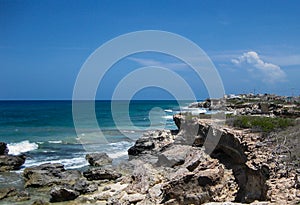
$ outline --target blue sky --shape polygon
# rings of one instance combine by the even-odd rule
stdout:
[[[111,0],[103,1],[68,1],[32,0],[28,1],[0,0],[0,99],[71,99],[75,81],[81,67],[91,53],[105,42],[122,34],[142,30],[160,30],[172,32],[183,36],[194,42],[205,51],[214,63],[222,78],[226,93],[237,93],[248,92],[275,93],[283,95],[300,94],[300,37],[300,1],[266,1],[262,0],[252,1],[169,1],[144,0],[118,1]],[[141,53],[127,58],[113,66],[98,88],[97,99],[110,99],[114,88],[121,79],[133,70],[143,66],[159,65],[173,69],[186,80],[199,99],[207,97],[207,93],[203,84],[193,71],[176,59],[161,54]],[[165,91],[150,88],[137,92],[136,99],[167,99],[171,96]]]

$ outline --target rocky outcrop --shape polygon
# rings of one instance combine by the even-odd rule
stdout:
[[[3,172],[12,170],[16,170],[20,169],[23,164],[25,163],[26,157],[25,155],[20,155],[16,156],[12,155],[8,155],[9,149],[8,151],[7,144],[3,142],[0,142],[0,172]]]
[[[107,165],[112,163],[112,159],[105,153],[89,153],[91,154],[87,154],[85,158],[86,158],[86,159],[92,167],[93,166],[100,166]]]
[[[7,144],[3,142],[0,142],[0,155],[7,155],[9,150],[8,151]]]
[[[74,185],[82,176],[80,171],[76,170],[65,170],[63,164],[56,163],[52,164],[53,163],[48,163],[28,168],[24,169],[23,175],[25,182],[25,187],[45,187],[55,185],[63,185],[65,184],[70,185]]]
[[[51,199],[50,197],[50,202],[57,202],[68,201],[76,199],[80,194],[80,193],[72,189],[71,189],[64,187],[60,187],[56,186],[51,189],[50,193]]]
[[[161,130],[157,131],[150,131],[143,134],[143,136],[138,139],[133,147],[129,148],[128,153],[129,156],[137,156],[143,154],[152,153],[159,150],[169,144],[174,142],[174,138],[170,131],[166,130]]]
[[[83,171],[83,176],[87,178],[89,180],[114,180],[119,178],[123,175],[111,169],[105,168],[93,168],[88,170],[84,172]]]
[[[20,155],[16,156],[10,155],[0,155],[0,172],[3,172],[12,170],[16,170],[20,169],[23,164],[25,163],[26,157],[25,155]]]
[[[133,179],[132,184],[128,186],[133,190],[147,195],[144,201],[151,201],[156,203],[177,204],[191,203],[196,204],[200,204],[210,201],[226,201],[226,200],[250,203],[256,200],[266,200],[269,198],[268,193],[268,181],[270,177],[270,167],[268,163],[267,153],[271,150],[260,151],[264,145],[260,133],[250,133],[244,130],[237,130],[222,125],[216,124],[211,120],[192,118],[186,120],[184,115],[175,115],[174,120],[176,124],[180,129],[179,134],[160,137],[161,140],[156,140],[160,136],[160,132],[144,134],[142,138],[130,149],[129,154],[137,155],[139,160],[143,161],[144,170],[137,169],[141,175],[132,174]],[[149,181],[150,178],[155,179],[149,172],[154,173],[158,173],[160,180]],[[216,144],[212,143],[217,135],[219,138]],[[211,148],[210,156],[206,153]],[[155,169],[148,172],[144,169]],[[211,150],[212,144],[216,146]],[[149,195],[149,192],[157,194]],[[145,184],[145,179],[149,182]]]
[[[15,202],[19,202],[26,201],[30,199],[30,193],[24,190],[21,191],[16,189],[15,187],[7,187],[5,188],[1,188],[0,191],[0,200],[7,198],[11,198],[9,199]]]
[[[81,194],[91,193],[94,192],[98,190],[98,188],[97,184],[91,183],[89,182],[85,179],[80,179],[82,180],[77,181],[72,188],[76,191],[80,193]]]

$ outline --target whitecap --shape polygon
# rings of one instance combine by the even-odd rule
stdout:
[[[166,109],[163,111],[168,112],[172,112],[174,111],[170,109]]]
[[[108,156],[114,159],[119,158],[125,156],[129,155],[128,154],[128,152],[126,151],[119,151],[121,152],[112,153],[108,153]]]
[[[162,118],[169,120],[173,119],[173,116],[166,115],[168,116],[163,116]]]
[[[34,143],[30,143],[27,139],[26,141],[22,141],[17,143],[11,143],[7,145],[7,146],[9,150],[9,154],[15,155],[19,155],[19,154],[31,151],[38,149],[38,144]]]
[[[85,158],[85,156],[82,156],[78,157],[63,159],[52,159],[40,161],[30,160],[26,161],[24,165],[26,166],[24,167],[38,166],[45,163],[59,163],[63,164],[66,169],[76,169],[84,167],[89,165]]]
[[[55,144],[61,144],[63,142],[60,140],[55,140],[57,141],[54,140],[52,141],[48,141],[48,143]]]

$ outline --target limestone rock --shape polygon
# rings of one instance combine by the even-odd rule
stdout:
[[[93,192],[98,190],[98,188],[97,184],[91,183],[84,179],[80,179],[82,180],[77,181],[74,185],[73,187],[76,192],[77,190],[80,194],[84,194]]]
[[[105,153],[89,153],[91,154],[87,154],[85,158],[86,158],[86,159],[92,167],[93,166],[100,166],[107,165],[112,163],[112,159]]]
[[[121,177],[123,175],[111,169],[99,168],[92,168],[94,169],[90,169],[84,172],[83,171],[83,176],[87,178],[89,180],[114,180]]]
[[[145,133],[142,137],[138,139],[133,147],[129,148],[128,153],[131,156],[137,156],[137,155],[150,153],[153,151],[158,151],[162,148],[174,142],[174,137],[171,132],[172,131],[161,130],[163,131],[150,131]]]
[[[157,165],[160,166],[172,167],[180,165],[184,163],[187,153],[189,152],[191,148],[190,146],[182,145],[174,145],[167,147],[167,148],[159,153],[158,154],[158,158]]]
[[[50,197],[50,202],[57,202],[68,201],[76,199],[79,195],[79,192],[75,191],[75,190],[64,187],[60,187],[56,186],[51,189],[50,193],[51,199]]]
[[[0,155],[0,172],[3,172],[12,170],[16,170],[20,169],[21,166],[25,163],[26,157],[25,155],[20,155],[16,156],[10,155]]]
[[[63,164],[55,163],[47,163],[37,166],[32,166],[34,167],[27,168],[24,170],[23,175],[25,182],[25,187],[40,187],[56,185],[61,185],[65,184],[70,185],[74,185],[82,176],[81,177],[81,172],[77,170],[65,170]]]

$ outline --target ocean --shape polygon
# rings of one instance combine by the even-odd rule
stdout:
[[[89,126],[89,119],[83,116],[81,119],[83,123],[87,125],[78,136],[75,130],[72,115],[72,101],[0,101],[0,141],[8,143],[9,154],[17,155],[23,153],[27,155],[26,161],[20,172],[27,167],[49,162],[54,163],[63,163],[67,169],[76,169],[88,166],[85,155],[90,152],[105,152],[117,163],[128,158],[127,153],[128,148],[132,146],[137,138],[139,138],[146,130],[165,129],[177,129],[172,119],[173,114],[179,112],[182,106],[186,106],[190,102],[164,101],[130,101],[129,110],[118,110],[116,114],[118,119],[122,123],[117,126],[112,116],[111,101],[96,101],[95,104],[96,115],[99,126],[108,143],[85,144],[84,137],[97,138],[96,128]],[[127,112],[130,117],[131,123],[124,117]],[[119,109],[125,102],[119,101]]]

